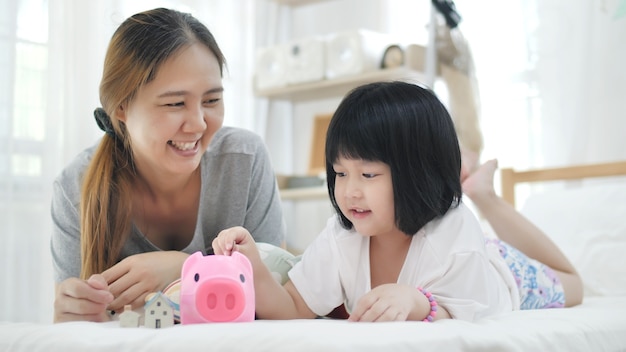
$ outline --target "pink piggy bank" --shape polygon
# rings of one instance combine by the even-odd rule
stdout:
[[[202,256],[201,252],[196,252],[187,258],[183,265],[180,290],[180,316],[181,324],[188,324],[218,322],[240,322],[253,321],[255,314],[255,296],[252,267],[250,262],[246,256],[238,252],[233,252],[231,256],[219,255]]]

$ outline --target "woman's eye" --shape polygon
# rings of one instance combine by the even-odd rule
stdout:
[[[179,107],[184,105],[184,102],[178,102],[174,103],[171,103],[165,104],[166,106],[173,107]]]
[[[368,178],[373,178],[377,175],[376,174],[370,173],[365,173],[364,172],[363,177]]]
[[[218,98],[214,99],[209,99],[204,101],[204,104],[214,104],[221,100]]]
[[[336,176],[339,177],[344,177],[345,175],[345,173],[341,172],[335,172]]]

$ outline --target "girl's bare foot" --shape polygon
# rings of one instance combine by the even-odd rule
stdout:
[[[489,199],[496,195],[493,183],[494,174],[498,166],[497,159],[491,159],[481,165],[472,173],[462,181],[462,188],[464,193],[476,204],[481,203],[487,199]]]

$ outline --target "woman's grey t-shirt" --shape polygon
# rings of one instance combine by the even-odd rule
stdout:
[[[215,135],[201,160],[201,194],[195,232],[192,240],[183,251],[190,254],[199,250],[204,254],[212,254],[212,241],[221,230],[235,226],[242,226],[248,229],[257,242],[263,242],[279,245],[285,238],[285,228],[277,184],[266,147],[259,136],[247,130],[231,127],[222,127]],[[51,209],[53,228],[51,247],[55,281],[60,282],[70,277],[79,277],[81,268],[80,257],[80,190],[82,177],[97,147],[93,146],[80,153],[62,172],[54,182]],[[134,225],[131,234],[123,248],[119,260],[134,254],[161,250],[144,237]]]

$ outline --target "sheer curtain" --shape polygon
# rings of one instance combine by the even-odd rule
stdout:
[[[224,79],[226,112],[225,124],[254,129],[255,125],[253,113],[255,105],[251,85],[255,1],[189,0],[185,1],[37,0],[1,0],[0,7],[0,139],[0,236],[4,244],[0,247],[0,321],[28,321],[51,322],[54,295],[49,247],[51,228],[49,209],[52,180],[77,153],[96,142],[102,134],[95,124],[92,113],[99,104],[98,88],[106,46],[115,28],[128,16],[139,11],[161,6],[192,13],[212,30],[227,58],[229,70]]]
[[[624,98],[626,83],[626,0],[583,0],[579,1],[557,0],[513,0],[503,3],[497,0],[455,1],[462,20],[459,27],[471,47],[475,63],[481,103],[480,119],[484,140],[483,160],[497,158],[501,167],[526,168],[621,160],[626,159],[626,102]],[[389,27],[399,32],[403,29],[407,32],[416,31],[415,24],[425,19],[425,2],[405,0],[398,2],[390,1]],[[522,197],[529,190],[521,189]],[[500,181],[496,174],[496,187]],[[412,27],[401,27],[407,23]]]
[[[624,98],[626,83],[626,48],[623,44],[626,37],[626,0],[588,0],[578,1],[556,0],[551,1],[523,0],[508,1],[506,6],[495,0],[481,0],[474,2],[456,2],[464,19],[462,27],[471,44],[475,58],[482,104],[481,125],[485,142],[483,159],[498,158],[500,166],[520,169],[547,166],[557,166],[626,159],[626,104]],[[519,206],[523,206],[524,199],[534,192],[552,188],[575,187],[580,184],[571,182],[545,184],[534,186],[524,185],[518,186]],[[499,175],[496,173],[496,187],[499,187]]]
[[[459,28],[470,44],[475,62],[481,100],[481,125],[485,142],[483,159],[498,158],[501,166],[521,168],[626,159],[626,141],[623,137],[626,127],[624,91],[626,84],[626,45],[626,0],[592,0],[570,1],[510,0],[505,4],[497,0],[455,1],[462,20]],[[388,27],[394,32],[412,35],[423,32],[420,24],[428,20],[427,1],[389,1]]]
[[[457,1],[457,7],[464,19],[461,26],[472,47],[476,62],[482,105],[482,129],[485,136],[484,158],[498,157],[501,165],[519,168],[561,165],[626,159],[626,141],[623,137],[626,130],[624,90],[626,86],[626,47],[623,43],[626,33],[625,0],[548,1],[528,0],[508,1],[506,5],[494,0],[482,0],[470,2]]]

